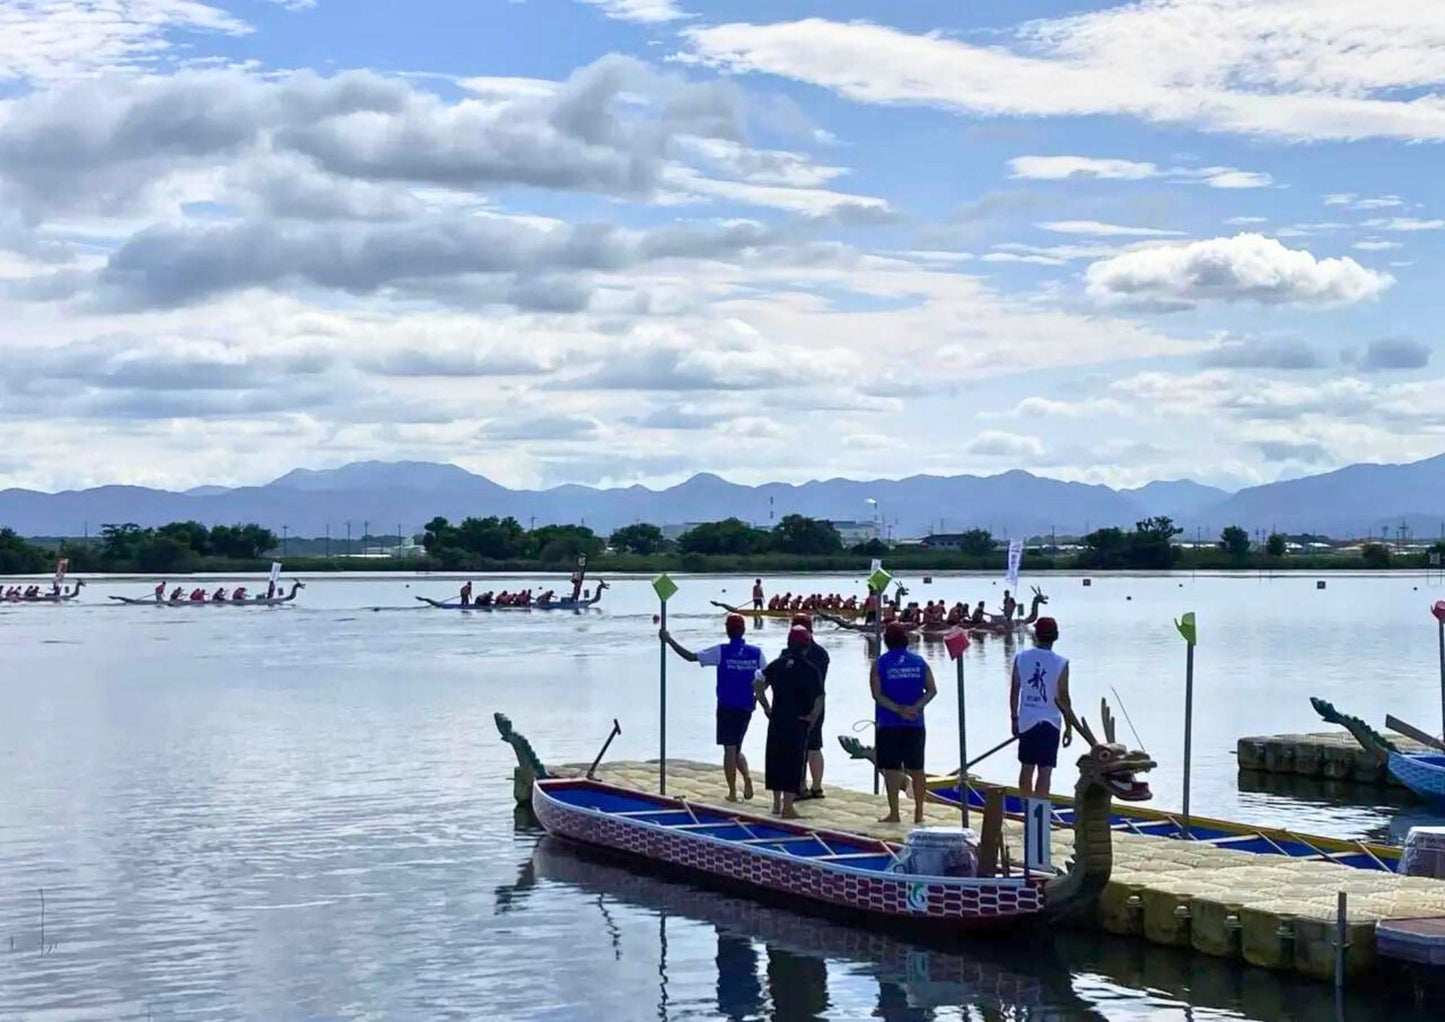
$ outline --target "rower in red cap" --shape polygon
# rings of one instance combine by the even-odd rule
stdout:
[[[740,773],[743,780],[743,799],[751,799],[754,794],[753,784],[742,746],[756,702],[754,683],[766,666],[766,659],[760,648],[745,643],[746,623],[739,614],[729,614],[724,622],[728,642],[694,652],[682,646],[664,629],[659,632],[659,637],[686,661],[716,668],[716,743],[723,747],[723,766],[728,789],[727,801],[737,802],[736,777]]]

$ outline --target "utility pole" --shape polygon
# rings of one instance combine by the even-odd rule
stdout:
[[[346,523],[346,529],[347,533],[346,538],[346,543],[344,555],[348,557],[351,555],[352,539],[351,526],[351,522],[349,519]]]
[[[289,536],[289,526],[283,523],[283,543],[282,548],[283,558],[286,556]]]
[[[369,535],[369,520],[364,520],[363,526],[362,549],[362,554],[365,555],[367,539]]]
[[[328,559],[330,555],[331,526],[328,522],[325,527],[325,555]]]

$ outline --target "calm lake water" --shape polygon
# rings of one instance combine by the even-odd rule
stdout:
[[[170,1019],[943,1019],[1324,1018],[1336,1011],[1327,988],[1095,935],[943,953],[601,865],[546,840],[513,810],[510,748],[498,741],[490,715],[501,709],[552,762],[591,759],[616,716],[624,728],[612,758],[654,758],[658,753],[656,604],[646,580],[618,580],[598,610],[583,614],[489,614],[419,610],[414,595],[451,596],[459,583],[443,576],[313,578],[296,606],[272,609],[108,607],[107,593],[144,594],[146,582],[92,584],[74,606],[0,606],[0,769],[0,1017],[31,1020]],[[1438,730],[1440,698],[1435,628],[1427,610],[1445,586],[1421,575],[1331,577],[1323,592],[1311,577],[1156,577],[1040,578],[1073,665],[1075,699],[1095,721],[1100,695],[1124,706],[1160,767],[1150,778],[1159,807],[1180,805],[1184,650],[1171,619],[1189,609],[1199,614],[1192,801],[1195,811],[1345,836],[1385,837],[1424,808],[1365,791],[1240,791],[1232,749],[1238,735],[1322,728],[1306,698],[1318,694],[1378,721],[1387,712]],[[967,652],[969,748],[976,755],[1007,736],[1008,644],[990,638]],[[713,759],[710,673],[674,658],[669,663],[669,755]],[[819,627],[832,656],[827,721],[835,734],[870,716],[864,639]],[[709,599],[742,602],[752,579],[682,578],[668,621],[684,645],[715,642],[722,625]],[[952,668],[940,646],[927,648],[944,691],[929,713],[931,767],[957,764]],[[1004,587],[989,578],[937,576],[931,586],[906,578],[915,597],[999,601]],[[1372,992],[1345,1001],[1347,1018],[1436,1018]],[[768,578],[769,590],[860,589],[853,578]],[[830,756],[827,783],[866,787],[870,773]],[[976,767],[985,777],[1009,781],[1017,767],[1007,751]],[[770,654],[782,645],[784,624],[766,623],[758,637]],[[1073,786],[1073,768],[1061,769],[1057,790]],[[514,577],[478,588],[518,588]]]

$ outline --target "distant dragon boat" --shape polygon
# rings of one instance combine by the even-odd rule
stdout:
[[[81,589],[85,584],[84,580],[77,579],[71,589],[59,593],[49,592],[30,597],[18,596],[0,598],[0,604],[61,604],[73,601],[78,597]]]
[[[188,597],[179,599],[162,599],[155,596],[140,598],[112,595],[108,598],[121,605],[136,606],[181,607],[197,606],[268,607],[284,605],[295,601],[299,590],[305,588],[305,584],[298,580],[293,580],[293,586],[288,594],[269,597],[259,594],[239,600],[228,598],[217,600],[208,597],[204,599],[192,599]]]

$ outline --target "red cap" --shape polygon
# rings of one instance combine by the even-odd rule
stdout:
[[[746,623],[744,618],[738,614],[733,613],[726,616],[725,623],[725,632],[730,636],[740,636],[746,633]]]
[[[1059,633],[1059,627],[1057,621],[1051,617],[1042,617],[1036,620],[1034,627],[1035,635],[1039,640],[1049,642],[1057,640]]]
[[[806,614],[799,613],[792,616],[790,623],[792,626],[805,628],[810,634],[812,631],[813,623],[811,617]]]
[[[900,648],[907,645],[909,640],[909,634],[907,629],[902,623],[894,621],[888,624],[884,629],[883,636],[885,644],[891,649]]]
[[[799,625],[795,625],[790,628],[788,635],[788,648],[805,647],[811,642],[811,635],[806,627]]]

